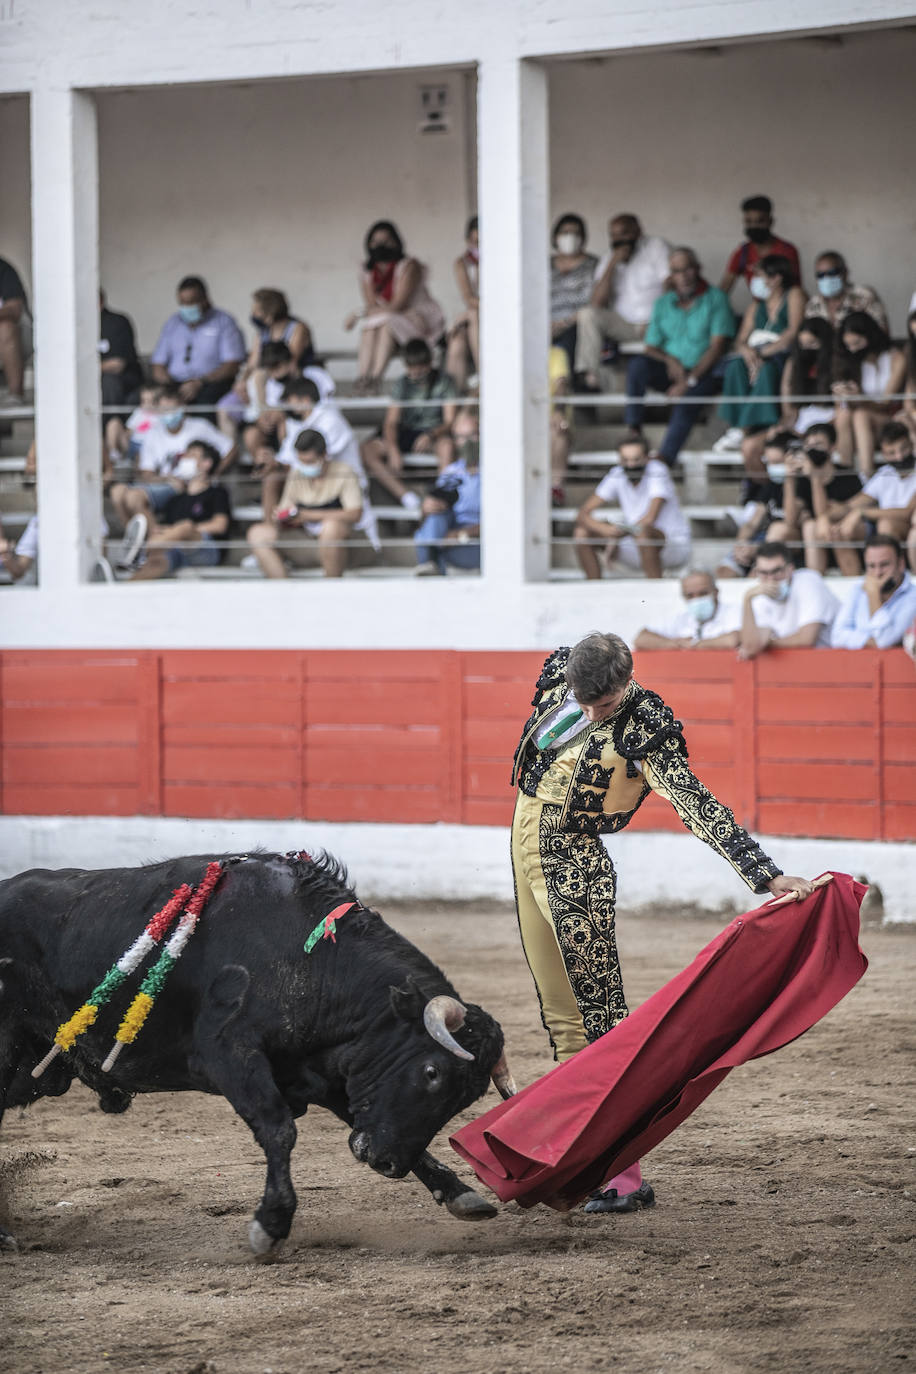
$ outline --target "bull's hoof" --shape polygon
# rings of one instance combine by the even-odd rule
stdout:
[[[469,1189],[453,1199],[446,1202],[447,1209],[450,1214],[460,1220],[467,1221],[479,1221],[492,1219],[498,1215],[498,1209],[477,1193]]]
[[[14,1253],[19,1251],[18,1243],[13,1235],[0,1226],[0,1252]]]
[[[277,1258],[283,1245],[283,1238],[275,1238],[269,1235],[257,1219],[253,1219],[249,1224],[248,1235],[250,1247],[255,1256],[262,1262],[269,1262]]]

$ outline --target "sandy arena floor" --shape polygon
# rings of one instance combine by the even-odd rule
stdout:
[[[23,1374],[145,1370],[176,1374],[330,1374],[337,1371],[454,1371],[458,1374],[611,1369],[618,1374],[872,1371],[881,1374],[913,1366],[916,1289],[916,1033],[913,1016],[916,928],[865,931],[870,971],[850,996],[807,1036],[776,1055],[738,1070],[643,1166],[660,1199],[653,1211],[613,1219],[507,1206],[496,1220],[469,1226],[452,1219],[414,1181],[387,1182],[351,1159],[342,1125],[318,1110],[302,1120],[293,1173],[301,1205],[281,1263],[259,1266],[247,1251],[246,1228],[263,1183],[263,1161],[247,1130],[224,1101],[191,1094],[140,1098],[124,1117],[105,1117],[84,1089],[8,1114],[0,1140],[0,1169],[6,1181],[4,1212],[23,1248],[0,1256],[0,1370]],[[550,1066],[511,912],[503,907],[383,908],[383,913],[441,964],[466,998],[479,1001],[502,1020],[516,1077],[524,1084]],[[618,931],[631,1007],[686,964],[725,920],[621,915]],[[470,1178],[442,1136],[433,1149]]]

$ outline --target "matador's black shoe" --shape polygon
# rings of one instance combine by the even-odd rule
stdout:
[[[615,1188],[594,1193],[584,1207],[585,1213],[627,1213],[655,1206],[655,1194],[650,1184],[643,1182],[638,1189],[620,1196]]]

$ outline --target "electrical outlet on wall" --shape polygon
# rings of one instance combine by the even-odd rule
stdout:
[[[419,95],[420,117],[417,131],[422,134],[438,134],[450,132],[451,112],[450,87],[446,84],[438,85],[421,85],[418,91]]]

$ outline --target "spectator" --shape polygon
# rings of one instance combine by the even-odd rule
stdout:
[[[885,648],[901,644],[904,636],[916,615],[916,587],[906,570],[905,560],[900,543],[890,535],[876,534],[867,539],[865,545],[865,575],[861,582],[851,589],[833,625],[831,637],[831,647],[853,649],[865,647]]]
[[[714,446],[716,453],[740,448],[746,435],[762,431],[780,422],[781,407],[777,399],[755,401],[755,397],[777,397],[783,370],[803,317],[805,296],[795,278],[795,269],[787,257],[768,255],[761,260],[750,281],[750,290],[754,299],[745,312],[735,343],[736,354],[724,366],[723,399],[719,412],[730,428]]]
[[[567,354],[563,349],[552,345],[548,351],[548,372],[550,397],[553,402],[550,411],[550,446],[552,493],[552,504],[557,508],[565,503],[565,482],[573,434],[574,420],[573,407],[562,403],[561,398],[568,396],[572,390],[572,375]]]
[[[805,312],[806,317],[822,318],[828,321],[836,331],[849,313],[866,311],[886,331],[888,327],[886,309],[877,294],[871,287],[855,285],[849,281],[847,264],[841,254],[833,251],[826,251],[818,256],[815,263],[816,283],[815,293],[808,300]]]
[[[808,569],[794,570],[789,550],[784,543],[766,542],[757,549],[754,571],[758,581],[747,590],[744,597],[739,658],[748,660],[771,648],[809,647],[828,644],[830,629],[839,605],[819,573]]]
[[[839,452],[844,463],[851,464],[855,456],[860,471],[867,476],[873,472],[876,438],[898,404],[884,398],[902,391],[906,372],[906,357],[902,349],[892,345],[887,333],[868,313],[855,311],[847,315],[840,326],[837,356],[837,379],[831,388],[837,399],[836,422]]]
[[[834,352],[835,343],[833,326],[826,320],[818,317],[806,317],[802,321],[782,375],[782,427],[804,434],[812,424],[833,422],[836,408],[830,400],[791,400],[792,397],[830,397],[833,380]]]
[[[397,349],[415,338],[422,339],[430,349],[438,344],[444,332],[445,322],[440,306],[430,295],[426,283],[426,268],[415,259],[406,255],[402,239],[395,226],[388,221],[377,221],[368,230],[365,240],[366,256],[360,279],[365,308],[347,317],[344,326],[347,330],[359,327],[357,390],[371,393],[378,390],[387,368]]]
[[[156,522],[151,524],[145,514],[134,515],[128,525],[117,561],[119,569],[133,568],[132,580],[149,580],[163,578],[183,567],[213,567],[219,564],[222,551],[216,542],[226,535],[230,522],[230,497],[225,487],[212,483],[221,460],[219,450],[205,441],[197,440],[188,445],[185,459],[195,467],[183,491],[173,493],[163,507]]]
[[[908,540],[916,506],[916,477],[912,439],[906,425],[892,420],[885,427],[880,436],[881,463],[859,492],[844,502],[830,506],[816,533],[820,533],[825,541],[833,543],[840,570],[852,576],[862,571],[857,552],[847,547],[861,542],[866,534],[866,520],[880,533],[893,536],[901,542]]]
[[[638,436],[624,439],[619,446],[620,466],[612,468],[580,508],[574,529],[574,537],[579,560],[587,579],[598,579],[602,575],[596,544],[605,543],[608,564],[616,558],[629,569],[642,570],[648,578],[661,578],[663,569],[681,568],[690,558],[690,536],[688,524],[680,507],[670,473],[663,462],[649,458],[647,442]],[[620,506],[622,521],[598,519],[592,512],[603,506]]]
[[[906,375],[905,390],[907,395],[899,418],[907,424],[912,436],[916,441],[916,309],[911,309],[907,319],[906,366]]]
[[[244,340],[237,324],[231,315],[212,306],[205,283],[198,276],[187,276],[180,281],[177,289],[178,311],[168,319],[162,329],[151,359],[153,380],[162,385],[173,383],[178,385],[180,401],[202,407],[215,405],[233,380],[245,356]]]
[[[0,562],[6,569],[12,579],[24,585],[34,585],[37,581],[38,537],[38,516],[33,514],[28,522],[24,531],[16,544],[6,537],[0,524]]]
[[[198,474],[197,460],[186,452],[190,444],[201,440],[215,448],[221,456],[221,463],[226,466],[231,463],[234,449],[232,442],[202,416],[188,417],[181,401],[181,388],[172,383],[161,388],[158,423],[147,431],[140,445],[138,470],[132,483],[115,483],[109,496],[124,527],[133,515],[142,514],[148,519],[161,515],[173,494],[184,491],[186,481]]]
[[[645,337],[646,354],[631,358],[627,369],[627,393],[641,398],[649,385],[664,391],[676,403],[680,397],[710,396],[718,389],[722,371],[721,363],[734,332],[734,318],[725,293],[702,278],[699,261],[691,248],[681,247],[673,249],[669,261],[674,288],[656,300]],[[695,404],[674,404],[659,456],[670,466],[674,463],[700,412]],[[626,405],[624,420],[634,433],[640,433],[644,408],[638,400]]]
[[[421,339],[411,339],[404,349],[405,374],[396,380],[391,390],[391,403],[386,411],[381,434],[366,441],[362,449],[363,462],[368,473],[407,509],[419,510],[419,497],[407,489],[401,478],[404,453],[435,453],[440,471],[451,461],[453,454],[450,433],[456,410],[453,398],[457,395],[453,378],[434,369],[430,347]]]
[[[346,567],[348,552],[346,545],[362,515],[362,497],[356,473],[345,463],[329,460],[323,436],[316,430],[302,430],[295,440],[296,460],[287,477],[279,506],[268,519],[249,528],[247,538],[264,575],[272,579],[283,579],[288,574],[276,547],[280,538],[292,536],[298,543],[305,535],[317,538],[321,565],[325,577],[341,578]]]
[[[733,252],[720,282],[720,288],[729,295],[738,278],[743,276],[749,287],[759,263],[767,256],[777,255],[788,260],[793,270],[791,279],[796,283],[800,283],[801,275],[798,252],[794,245],[773,235],[772,228],[774,221],[772,201],[765,195],[757,195],[745,199],[741,204],[741,209],[745,239]]]
[[[784,504],[784,485],[788,455],[798,442],[793,432],[782,430],[769,433],[764,441],[763,458],[765,470],[762,474],[749,474],[743,479],[740,491],[740,517],[735,545],[716,570],[717,577],[746,577],[753,566],[757,546],[766,540],[785,541],[790,537],[785,521]]]
[[[253,293],[250,320],[255,330],[255,336],[247,358],[235,379],[233,387],[218,403],[218,418],[221,430],[235,438],[238,426],[250,412],[253,419],[267,406],[266,391],[268,372],[262,360],[265,348],[283,347],[291,360],[290,372],[299,373],[316,361],[309,326],[290,314],[287,298],[282,292],[272,288],[261,288]]]
[[[465,249],[454,265],[456,280],[465,308],[454,322],[449,332],[446,356],[446,370],[453,379],[459,392],[463,393],[469,384],[477,385],[479,369],[479,218],[475,214],[468,222],[465,233]]]
[[[256,468],[267,470],[274,466],[275,456],[280,444],[279,432],[284,416],[284,393],[288,382],[304,377],[316,386],[320,402],[332,398],[337,390],[334,380],[322,366],[312,363],[300,371],[296,366],[287,345],[280,341],[263,345],[259,359],[259,366],[264,374],[264,405],[251,401],[247,389],[244,410],[240,411],[241,417],[248,421],[242,432],[242,447]],[[255,475],[265,475],[259,471]]]
[[[138,457],[143,440],[159,424],[162,393],[162,388],[154,385],[141,385],[139,395],[139,404],[124,421],[120,416],[111,416],[105,424],[105,444],[110,462],[131,461]]]
[[[584,220],[576,213],[562,215],[555,223],[552,234],[553,253],[551,257],[551,336],[554,346],[562,348],[567,355],[571,372],[575,369],[578,311],[589,303],[598,260],[594,255],[585,251],[587,232]]]
[[[356,473],[363,496],[363,516],[355,527],[366,534],[373,548],[380,548],[376,519],[368,499],[368,480],[362,461],[358,442],[352,429],[333,400],[322,398],[315,382],[306,377],[294,376],[287,383],[282,395],[288,411],[282,418],[276,434],[281,441],[275,462],[269,470],[262,485],[262,508],[265,515],[276,507],[290,469],[297,465],[296,439],[306,429],[317,431],[324,439],[328,459],[347,464]]]
[[[108,309],[104,291],[100,291],[100,334],[98,348],[100,357],[102,407],[133,406],[138,398],[142,375],[139,359],[137,355],[133,325],[128,317]]]
[[[583,390],[600,390],[599,368],[609,343],[611,359],[615,357],[618,343],[638,341],[643,338],[656,300],[661,296],[668,282],[670,247],[663,238],[643,234],[640,222],[635,215],[624,213],[609,221],[609,250],[597,264],[589,302],[578,310],[575,365],[577,381]]]
[[[861,479],[852,469],[843,469],[835,462],[836,430],[831,423],[811,425],[804,435],[801,448],[788,454],[784,490],[784,513],[787,532],[778,537],[795,541],[801,536],[805,550],[805,566],[825,574],[832,553],[840,572],[846,575],[858,575],[860,568],[858,552],[837,541],[832,529],[832,522],[838,512],[863,489]]]
[[[11,405],[21,405],[24,400],[24,352],[21,327],[23,316],[28,313],[27,300],[22,282],[15,268],[4,259],[0,257],[0,366],[3,370]]]
[[[422,506],[423,519],[414,536],[418,561],[417,576],[445,575],[449,565],[466,570],[480,569],[480,514],[479,432],[477,414],[468,409],[457,416],[454,424],[455,458],[440,474],[431,492],[424,498]]]
[[[636,650],[671,649],[736,649],[740,643],[741,611],[740,606],[724,604],[720,600],[716,583],[712,574],[703,570],[694,569],[685,573],[681,580],[681,594],[686,607],[668,622],[640,630],[635,641]]]

